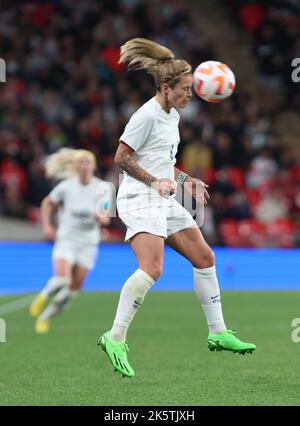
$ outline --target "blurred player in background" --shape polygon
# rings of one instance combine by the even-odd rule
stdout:
[[[108,206],[111,201],[111,185],[95,177],[96,161],[93,153],[86,150],[64,149],[51,156],[46,164],[47,176],[59,180],[63,179],[42,202],[41,211],[43,230],[46,239],[55,241],[53,252],[54,275],[48,282],[32,303],[30,307],[30,314],[34,317],[38,317],[35,325],[36,333],[48,333],[50,324],[50,319],[64,310],[81,288],[88,273],[94,266],[97,255],[97,248],[100,237],[100,224],[108,225],[110,220]],[[53,214],[58,211],[58,229],[53,225]],[[51,303],[44,309],[47,303],[53,296]]]
[[[211,350],[226,350],[243,354],[255,350],[255,344],[241,342],[232,330],[227,330],[223,318],[218,280],[216,275],[214,253],[205,241],[197,224],[188,211],[174,199],[177,183],[184,185],[197,201],[206,204],[209,198],[207,187],[202,181],[190,177],[174,167],[176,161],[175,157],[180,139],[178,126],[179,115],[175,108],[184,108],[192,96],[191,88],[193,82],[190,65],[184,60],[175,59],[173,53],[168,49],[146,39],[132,39],[121,47],[120,62],[129,62],[129,68],[145,70],[154,77],[157,89],[156,95],[134,113],[120,138],[120,143],[114,160],[124,172],[124,178],[118,193],[118,212],[127,229],[126,240],[129,240],[138,262],[138,268],[128,279],[122,289],[115,319],[111,330],[100,337],[99,343],[107,354],[114,368],[125,376],[134,377],[134,371],[128,362],[126,338],[128,328],[138,308],[143,302],[145,296],[162,272],[164,248],[164,241],[193,264],[195,292],[201,303],[209,327],[208,346]]]

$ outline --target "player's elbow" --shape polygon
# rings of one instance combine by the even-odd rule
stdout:
[[[41,209],[42,211],[49,210],[54,210],[56,209],[56,205],[54,204],[49,196],[47,196],[42,200],[41,205]]]
[[[135,154],[135,151],[131,148],[121,141],[115,155],[114,159],[114,163],[123,170],[125,170],[126,169],[128,164],[131,163]]]
[[[128,158],[127,158],[122,154],[118,154],[118,152],[115,156],[114,163],[122,170],[126,170],[128,162]]]
[[[115,155],[114,159],[114,163],[119,167],[122,167],[120,166],[121,164],[121,157],[119,153],[117,152]]]
[[[42,209],[48,206],[50,202],[50,200],[48,196],[47,196],[42,200],[41,205],[41,207]]]

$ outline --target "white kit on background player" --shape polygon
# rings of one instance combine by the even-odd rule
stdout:
[[[91,269],[94,265],[97,253],[97,248],[100,238],[100,224],[95,218],[96,212],[96,208],[99,198],[103,197],[102,192],[109,194],[110,190],[109,184],[93,176],[87,185],[82,185],[77,176],[61,182],[50,192],[49,196],[52,202],[61,206],[58,215],[58,226],[53,254],[53,259],[60,258],[66,259],[71,265],[78,264],[87,269]],[[99,195],[99,187],[101,191]]]
[[[153,98],[147,102],[132,116],[119,140],[124,142],[135,151],[139,165],[152,175],[157,177],[175,180],[174,173],[175,158],[180,140],[178,127],[180,116],[174,107],[168,114],[154,98]],[[124,172],[124,178],[120,186],[117,199],[117,206],[120,217],[127,227],[125,240],[129,240],[132,236],[139,232],[148,232],[165,238],[181,229],[197,225],[190,213],[175,200],[172,196],[168,198],[161,197],[154,189]],[[158,209],[159,206],[164,210]]]
[[[81,288],[88,273],[93,267],[95,263],[100,235],[100,224],[107,225],[110,221],[109,215],[111,211],[113,190],[112,183],[102,181],[94,176],[96,168],[96,158],[92,152],[85,150],[67,149],[59,151],[51,156],[46,163],[46,171],[49,178],[59,179],[62,175],[71,177],[62,181],[43,199],[41,207],[41,216],[45,235],[47,239],[56,239],[52,255],[54,274],[35,298],[29,308],[29,312],[32,317],[37,318],[35,325],[36,332],[40,334],[48,333],[50,326],[50,320],[55,316],[64,311],[78,293]],[[56,231],[51,221],[54,212],[58,212],[58,225]],[[44,309],[49,300],[52,299],[48,306]]]

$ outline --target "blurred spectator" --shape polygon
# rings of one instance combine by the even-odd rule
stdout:
[[[266,23],[262,27],[257,35],[255,45],[256,53],[259,59],[259,67],[260,77],[258,81],[263,87],[269,87],[273,89],[277,89],[281,86],[280,67],[284,61],[281,55],[282,50],[279,42],[282,36],[282,32],[281,29],[274,25]]]
[[[279,188],[275,188],[269,191],[265,197],[258,206],[255,211],[255,216],[259,221],[264,222],[274,222],[275,220],[288,218],[289,214],[289,210],[286,198],[284,196],[283,190]]]
[[[232,141],[227,133],[223,132],[218,132],[215,134],[214,145],[214,152],[213,154],[214,158],[213,163],[214,161],[214,167],[217,169],[221,168],[225,166],[229,166],[233,164],[232,148]]]
[[[241,220],[250,218],[252,216],[250,207],[248,202],[245,196],[242,192],[235,192],[230,198],[229,206],[226,213],[226,217],[229,217],[237,220]]]
[[[247,31],[251,33],[255,33],[261,26],[264,20],[265,16],[265,10],[262,4],[254,2],[251,4],[242,4],[239,10],[239,16],[240,22],[243,28]]]
[[[213,186],[212,187],[212,191],[215,193],[219,193],[225,196],[227,196],[232,195],[235,191],[235,189],[233,183],[231,182],[229,174],[228,169],[224,168],[219,170],[218,170],[215,176],[215,182]]]
[[[184,169],[188,174],[196,176],[198,175],[200,170],[204,171],[212,167],[212,149],[200,139],[193,139],[190,144],[186,144],[182,154],[182,165]]]
[[[299,57],[300,21],[300,3],[296,0],[269,0],[266,2],[238,0],[222,0],[232,10],[236,22],[241,28],[249,33],[251,37],[253,53],[257,56],[258,61],[259,71],[257,80],[261,87],[271,89],[275,95],[280,91],[285,97],[287,107],[295,106],[300,110],[300,92],[299,85],[295,85],[292,81],[291,76],[291,62],[293,58]]]
[[[264,149],[250,164],[250,168],[247,177],[247,183],[249,187],[255,188],[265,183],[270,180],[274,177],[278,170],[278,166],[276,162],[272,157],[270,151]]]

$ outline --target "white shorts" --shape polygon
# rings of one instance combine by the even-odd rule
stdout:
[[[63,259],[70,263],[72,266],[76,264],[88,270],[90,270],[94,267],[98,252],[98,246],[93,244],[89,245],[82,244],[70,241],[59,240],[55,243],[52,255],[52,260],[59,259]]]
[[[198,226],[194,219],[188,211],[176,201],[174,201],[171,206],[154,207],[148,208],[150,207],[124,212],[119,212],[119,216],[126,226],[127,228],[127,232],[125,237],[125,241],[130,240],[136,233],[145,232],[165,238],[167,238],[171,235],[183,229],[191,227]]]

